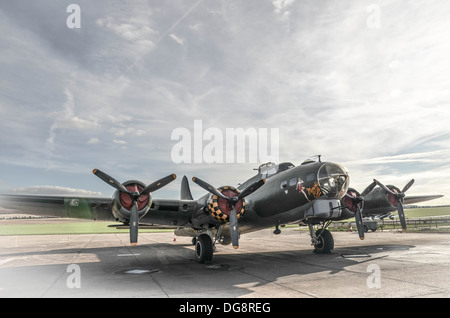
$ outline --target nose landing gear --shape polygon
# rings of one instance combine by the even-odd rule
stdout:
[[[328,222],[328,223],[322,226],[322,228],[315,231],[313,225],[309,223],[308,224],[309,229],[311,238],[311,242],[314,247],[314,252],[322,254],[329,254],[333,252],[334,246],[334,240],[332,234],[325,228],[332,222]]]

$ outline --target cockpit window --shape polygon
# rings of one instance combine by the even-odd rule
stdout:
[[[318,179],[319,185],[323,193],[330,198],[336,198],[340,199],[346,194],[349,184],[349,178],[348,174],[346,170],[343,166],[337,164],[329,163],[325,163],[319,168],[318,175]]]
[[[273,175],[278,173],[295,167],[292,163],[286,162],[279,164],[274,163],[276,162],[269,162],[262,164],[258,167],[258,171],[262,178],[267,178]]]
[[[266,178],[272,175],[277,173],[278,169],[278,165],[276,163],[272,162],[268,162],[259,166],[258,171],[260,175],[261,173],[262,178]]]

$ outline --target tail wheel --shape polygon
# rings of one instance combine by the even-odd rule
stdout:
[[[197,262],[202,263],[209,262],[212,260],[213,254],[213,244],[211,238],[206,234],[201,234],[196,241],[195,248],[195,255]]]
[[[326,254],[332,253],[331,252],[334,248],[334,240],[332,235],[331,232],[325,229],[322,232],[322,229],[318,229],[320,230],[317,230],[315,234],[316,234],[318,241],[315,245],[315,249],[313,250],[317,253]]]

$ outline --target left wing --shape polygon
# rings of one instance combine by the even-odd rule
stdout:
[[[443,197],[443,195],[423,195],[421,196],[408,196],[404,198],[404,204],[408,205],[426,201],[437,199]]]
[[[361,195],[354,189],[349,188],[347,193],[342,200],[342,203],[345,208],[344,211],[344,217],[350,217],[357,214],[357,211],[361,211],[362,216],[371,216],[384,215],[391,212],[398,211],[399,218],[404,232],[406,229],[406,219],[404,211],[404,204],[411,204],[436,199],[441,197],[444,195],[432,195],[412,196],[406,197],[405,192],[414,184],[414,179],[410,180],[401,191],[398,187],[391,185],[386,186],[378,180],[374,179],[372,184],[364,191],[364,195]],[[361,203],[364,202],[363,209]],[[377,188],[373,187],[378,184]]]

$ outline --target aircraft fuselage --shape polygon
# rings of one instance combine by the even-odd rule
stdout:
[[[264,186],[246,198],[246,211],[244,216],[240,221],[241,231],[245,232],[269,226],[299,222],[306,219],[313,221],[317,218],[324,219],[336,219],[340,218],[339,199],[346,193],[348,186],[348,175],[344,167],[337,164],[324,162],[316,162],[291,168],[268,177]]]

